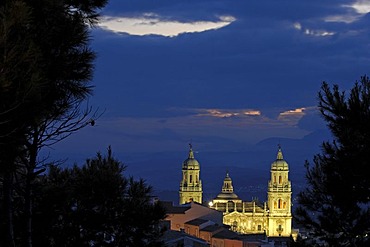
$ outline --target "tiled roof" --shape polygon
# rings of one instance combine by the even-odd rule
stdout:
[[[189,205],[184,205],[174,206],[172,202],[168,201],[160,201],[160,202],[164,207],[166,211],[167,214],[183,214],[188,210],[192,207]]]
[[[209,221],[210,220],[206,220],[199,218],[195,218],[197,219],[194,219],[184,223],[185,224],[197,226],[199,226]]]
[[[238,234],[235,232],[228,230],[222,230],[224,231],[219,232],[214,235],[213,234],[213,238],[226,239],[239,239],[239,234]]]
[[[207,226],[200,230],[202,231],[209,232],[213,232],[217,231],[221,229],[225,229],[226,228],[218,225],[210,225],[208,226]]]
[[[266,238],[266,234],[262,233],[260,234],[246,234],[240,235],[240,239],[248,241],[256,241],[265,240]]]
[[[184,239],[185,238],[191,239],[191,240],[200,244],[203,244],[199,246],[207,246],[207,244],[205,240],[204,240],[188,234],[184,232],[171,230],[166,230],[161,238],[165,243],[172,242],[178,242]]]

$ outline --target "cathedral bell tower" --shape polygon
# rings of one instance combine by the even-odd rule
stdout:
[[[182,179],[180,183],[179,196],[179,204],[183,204],[194,201],[202,204],[202,184],[200,178],[200,167],[199,162],[195,159],[191,144],[188,144],[190,148],[188,158],[183,162],[182,167]]]
[[[291,183],[288,178],[289,168],[288,164],[283,158],[282,150],[279,144],[277,157],[275,161],[271,164],[271,179],[268,184],[268,207],[269,211],[268,222],[268,236],[290,236],[292,227],[291,202],[291,196],[292,192],[291,187]]]

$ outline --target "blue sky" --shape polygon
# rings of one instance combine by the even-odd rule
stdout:
[[[91,46],[97,53],[96,68],[93,83],[95,90],[88,103],[104,112],[94,127],[84,129],[54,147],[57,151],[67,153],[77,152],[89,157],[99,150],[104,151],[109,144],[117,153],[179,151],[187,152],[187,144],[191,142],[197,151],[241,151],[255,147],[259,143],[270,138],[281,140],[306,140],[306,145],[318,146],[320,140],[307,140],[307,135],[312,135],[325,128],[325,123],[320,119],[317,109],[317,94],[323,81],[338,84],[343,89],[349,89],[360,76],[369,73],[370,55],[370,1],[330,0],[232,0],[191,0],[187,1],[157,0],[133,1],[111,0],[107,7],[103,9],[101,23],[92,30]],[[270,149],[274,158],[277,143]]]

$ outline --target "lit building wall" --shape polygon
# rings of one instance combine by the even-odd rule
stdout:
[[[278,150],[277,159],[271,165],[271,178],[268,184],[268,198],[267,203],[262,204],[257,201],[248,202],[242,200],[234,193],[231,179],[228,172],[224,180],[222,191],[209,205],[212,208],[223,212],[223,223],[230,226],[232,230],[241,233],[264,233],[268,236],[290,236],[292,233],[291,196],[291,183],[288,176],[289,171],[289,167],[287,163],[283,158],[280,146]]]

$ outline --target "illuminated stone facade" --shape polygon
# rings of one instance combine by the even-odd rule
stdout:
[[[287,162],[283,159],[283,155],[280,146],[279,148],[277,158],[271,165],[271,179],[268,184],[268,206],[269,210],[268,221],[268,227],[267,231],[269,236],[287,236],[291,235],[292,224],[291,205],[291,196],[292,192],[291,187],[291,183],[288,176],[289,171],[289,167]]]
[[[257,201],[250,201],[252,202],[243,201],[234,193],[231,178],[227,172],[223,185],[222,191],[209,205],[210,207],[223,212],[223,223],[231,226],[232,230],[242,233],[266,233],[267,236],[290,236],[292,232],[291,197],[291,184],[288,177],[289,169],[287,162],[283,158],[281,148],[279,147],[277,158],[271,165],[271,179],[268,183],[268,189],[267,193],[268,201],[262,204]]]
[[[191,144],[190,147],[188,158],[183,162],[182,167],[182,179],[180,183],[179,196],[179,205],[183,204],[188,203],[193,201],[202,204],[202,196],[203,192],[202,189],[202,185],[200,177],[200,165],[198,161],[194,157],[194,155]]]

